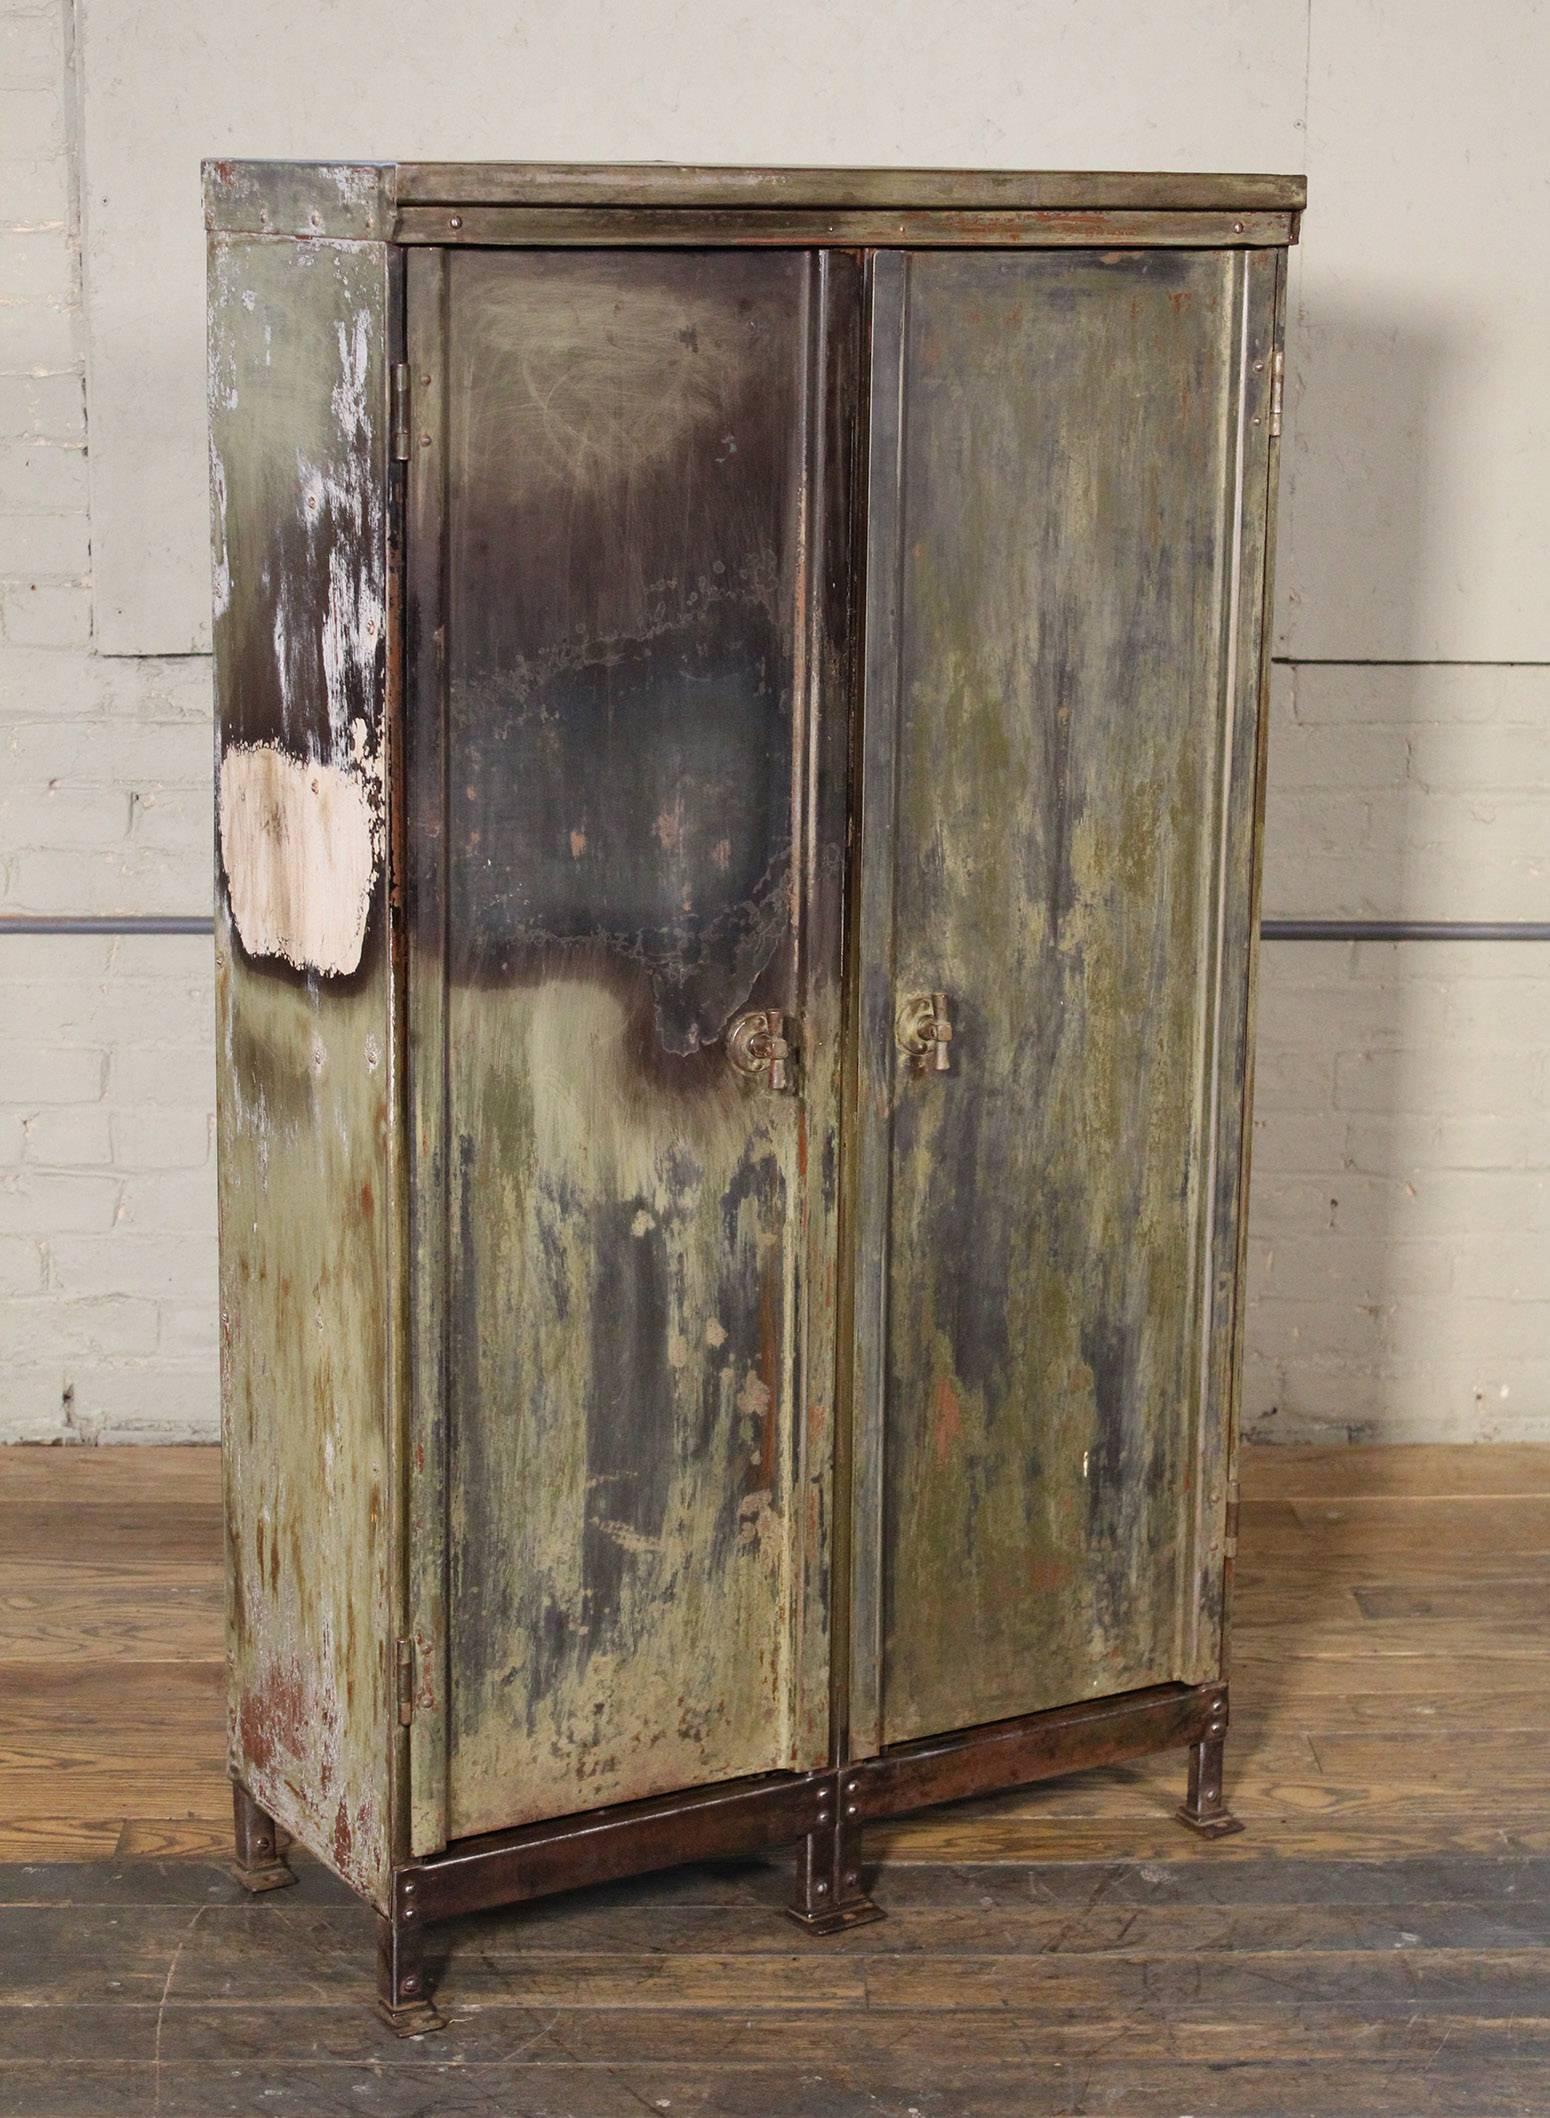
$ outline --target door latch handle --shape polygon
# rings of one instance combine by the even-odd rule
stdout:
[[[896,1041],[902,1053],[925,1062],[923,1070],[941,1073],[950,1069],[950,1045],[953,1035],[946,993],[908,995],[899,1008],[895,1029]]]
[[[727,1057],[734,1070],[744,1077],[759,1082],[773,1092],[785,1092],[792,1086],[791,1045],[786,1032],[786,1018],[777,1010],[751,1010],[736,1018],[727,1035]]]

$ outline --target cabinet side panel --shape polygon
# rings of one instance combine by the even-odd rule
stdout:
[[[1241,404],[1233,485],[1237,498],[1236,566],[1227,603],[1229,741],[1224,778],[1212,1078],[1215,1092],[1214,1163],[1208,1199],[1208,1322],[1204,1341],[1194,1566],[1181,1583],[1179,1675],[1194,1682],[1225,1674],[1231,1573],[1228,1496],[1234,1489],[1242,1350],[1243,1308],[1266,751],[1275,515],[1279,445],[1274,437],[1275,369],[1282,337],[1286,254],[1266,251],[1243,259]]]
[[[388,261],[383,245],[216,235],[210,252],[210,390],[218,788],[217,987],[222,1346],[232,1770],[280,1823],[357,1888],[382,1901],[388,1861],[390,1594],[388,1267],[392,1212],[387,1156],[392,1098],[385,780],[387,372]]]

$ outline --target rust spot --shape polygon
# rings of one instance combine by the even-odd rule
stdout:
[[[306,1755],[310,1719],[300,1670],[294,1663],[284,1668],[272,1667],[265,1671],[254,1688],[244,1694],[238,1706],[237,1723],[239,1750],[243,1762],[261,1772],[266,1771],[279,1753],[295,1759]]]
[[[336,1813],[332,1841],[335,1864],[342,1874],[349,1874],[349,1863],[353,1845],[353,1836],[346,1801],[341,1798]]]
[[[359,1209],[363,1219],[370,1219],[374,1212],[374,1194],[369,1178],[361,1184],[359,1196]]]
[[[938,1379],[933,1398],[932,1415],[932,1442],[938,1465],[946,1465],[956,1444],[962,1439],[963,1419],[961,1404],[950,1379],[944,1376]]]

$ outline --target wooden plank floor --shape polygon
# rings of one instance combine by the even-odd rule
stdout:
[[[217,1467],[213,1451],[0,1451],[0,2118],[455,2112],[476,2118],[592,2118],[647,2109],[714,2118],[1056,2118],[1068,2113],[1210,2118],[1550,2113],[1550,1449],[1255,1451],[1246,1466],[1227,1791],[1248,1831],[1207,1848],[1174,1825],[1182,1758],[1105,1771],[875,1829],[866,1845],[887,1920],[820,1943],[778,1918],[787,1879],[779,1860],[715,1864],[447,1928],[440,1992],[454,2019],[444,2036],[400,2045],[369,2013],[372,1919],[310,1862],[298,1889],[250,1904],[216,1865],[230,1830],[222,1745]]]

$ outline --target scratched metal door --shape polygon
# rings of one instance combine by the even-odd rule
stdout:
[[[1214,1671],[1217,1660],[1249,935],[1267,482],[1268,387],[1279,267],[1268,254],[1157,250],[880,255],[875,278],[860,972],[856,1611],[851,1740],[858,1750]]]
[[[438,850],[419,882],[415,1045],[425,1194],[439,1187],[444,1226],[418,1235],[420,1340],[444,1348],[444,1602],[433,1578],[434,1472],[418,1466],[416,1593],[443,1683],[444,1767],[416,1721],[416,1839],[426,1844],[708,1782],[821,1762],[827,1750],[827,1513],[833,1401],[834,1199],[845,724],[819,714],[844,655],[842,499],[849,485],[839,401],[854,394],[858,265],[796,251],[462,251],[411,259],[411,654],[446,721],[439,746],[420,733],[417,844]],[[421,1351],[416,1371],[436,1401],[436,1356]],[[740,1017],[744,1022],[746,1074],[729,1049]]]

